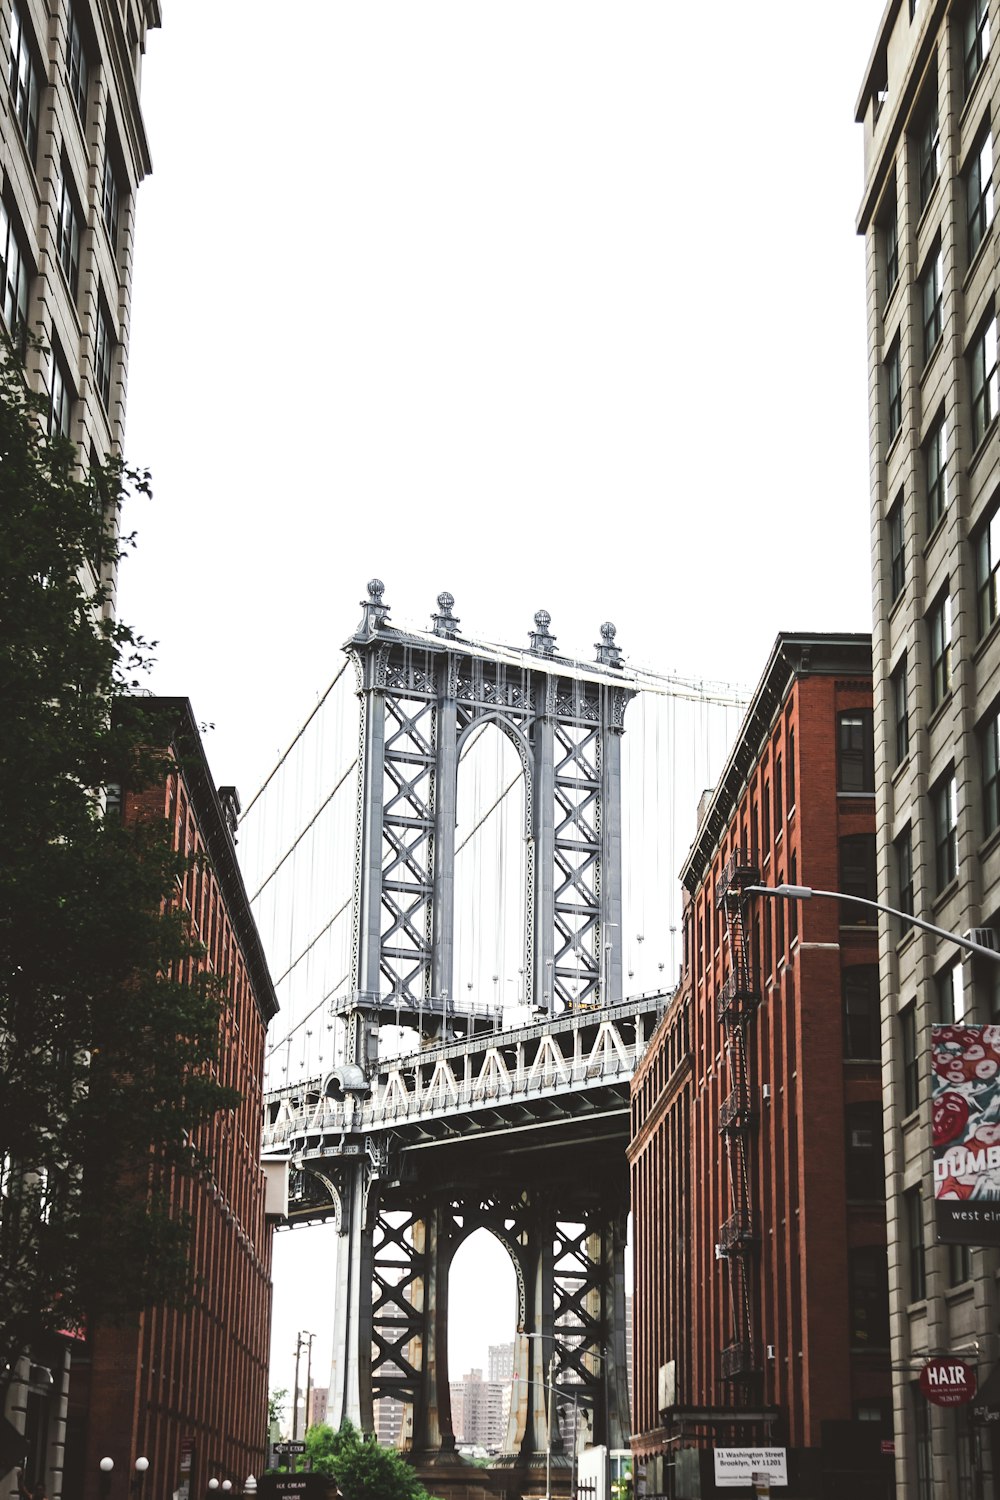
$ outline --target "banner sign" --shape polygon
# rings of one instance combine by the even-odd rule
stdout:
[[[788,1486],[786,1452],[785,1447],[773,1448],[745,1447],[718,1448],[714,1448],[714,1463],[715,1483],[717,1487],[746,1487],[766,1481],[773,1486]]]
[[[932,1030],[932,1109],[935,1206],[938,1241],[979,1245],[1000,1245],[1000,1026],[962,1025],[933,1025]]]

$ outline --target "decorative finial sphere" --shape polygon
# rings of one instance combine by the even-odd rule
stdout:
[[[616,633],[616,626],[611,622],[605,622],[600,627],[600,633],[603,641],[607,644],[613,643]]]
[[[101,1472],[106,1474],[111,1472],[114,1467],[114,1462],[112,1458],[108,1457],[103,1457],[99,1463],[99,1468]]]
[[[536,612],[534,616],[534,622],[537,628],[541,631],[546,631],[551,623],[551,614],[547,611],[543,609]]]
[[[451,610],[455,603],[455,597],[450,593],[446,591],[438,595],[437,602],[439,609],[443,612],[447,612]]]
[[[379,601],[384,593],[385,585],[379,578],[372,578],[367,585],[367,590],[370,598],[374,601]]]

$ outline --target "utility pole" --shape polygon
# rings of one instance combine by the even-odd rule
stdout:
[[[312,1385],[311,1380],[312,1345],[316,1335],[310,1331],[301,1336],[307,1338],[307,1375],[304,1408],[304,1426],[303,1437],[308,1431],[310,1426]]]
[[[292,1440],[296,1440],[298,1436],[299,1375],[300,1357],[303,1340],[301,1332],[297,1334],[295,1358],[295,1369],[293,1403]]]

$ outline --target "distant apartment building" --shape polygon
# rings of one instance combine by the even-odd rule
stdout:
[[[382,1396],[374,1400],[374,1416],[376,1436],[380,1445],[397,1449],[401,1445],[406,1409],[403,1402],[391,1396]]]
[[[679,1498],[714,1493],[713,1448],[747,1445],[786,1449],[789,1497],[848,1493],[885,1500],[891,1480],[891,1408],[876,926],[871,912],[849,903],[779,900],[749,893],[748,886],[809,885],[871,899],[875,890],[875,812],[869,636],[780,634],[717,787],[703,799],[697,835],[684,865],[684,952],[681,981],[633,1079],[630,1159],[635,1263],[633,1454],[645,1470],[646,1493]]]
[[[489,1451],[499,1451],[503,1445],[506,1433],[505,1405],[504,1401],[505,1389],[509,1392],[510,1383],[483,1379],[481,1370],[474,1369],[457,1381],[450,1382],[453,1432],[457,1443],[469,1447],[481,1447]],[[509,1397],[508,1393],[506,1410],[509,1415]]]
[[[878,881],[881,900],[956,934],[982,929],[989,944],[1000,930],[1000,446],[997,423],[1000,260],[995,219],[996,126],[1000,119],[1000,11],[995,0],[893,0],[882,11],[855,113],[864,135],[864,183],[857,223],[865,241],[869,379],[875,760],[879,834]],[[968,1244],[940,1242],[935,1218],[931,1101],[931,1028],[934,1023],[995,1024],[1000,1018],[997,966],[894,919],[881,925],[880,954],[896,1453],[900,1492],[917,1500],[948,1494],[996,1495],[1000,1467],[1000,1318],[998,1237],[972,1233]],[[967,1404],[944,1408],[926,1400],[918,1380],[928,1359],[941,1353],[972,1362],[990,1422],[978,1425]]]
[[[502,1382],[512,1380],[514,1371],[514,1342],[495,1345],[489,1345],[488,1350],[487,1377],[490,1382]]]

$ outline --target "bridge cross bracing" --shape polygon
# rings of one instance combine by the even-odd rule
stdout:
[[[529,1488],[548,1445],[545,1370],[554,1348],[561,1395],[590,1404],[595,1440],[621,1446],[629,1430],[624,1360],[625,1156],[629,1080],[664,1001],[662,984],[625,995],[639,957],[665,951],[661,920],[648,937],[634,897],[660,859],[659,830],[648,817],[649,767],[633,758],[626,842],[640,820],[656,845],[623,903],[622,744],[626,708],[640,690],[642,728],[650,699],[715,716],[720,762],[742,701],[737,692],[626,669],[611,625],[603,626],[593,665],[558,656],[549,617],[540,610],[524,652],[463,638],[450,595],[441,595],[430,631],[398,630],[373,580],[358,629],[345,646],[356,696],[353,715],[338,677],[247,811],[248,882],[289,1012],[271,1050],[273,1087],[266,1097],[264,1147],[292,1163],[292,1223],[331,1219],[338,1225],[331,1414],[371,1427],[373,1399],[393,1393],[409,1403],[408,1444],[415,1459],[439,1467],[454,1452],[447,1370],[448,1272],[457,1247],[478,1227],[489,1228],[511,1256],[518,1287],[515,1401],[498,1474]],[[494,747],[493,776],[459,777],[487,736]],[[655,762],[681,756],[674,733],[661,745],[658,726],[653,738]],[[470,888],[480,903],[469,921],[455,911]],[[505,936],[490,945],[490,927],[506,909]]]

